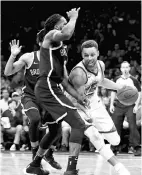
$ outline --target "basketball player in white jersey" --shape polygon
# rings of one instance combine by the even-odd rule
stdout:
[[[101,101],[99,99],[97,93],[98,86],[102,86],[108,89],[117,90],[124,87],[117,86],[117,84],[112,81],[108,79],[104,78],[104,74],[105,66],[103,62],[98,60],[97,59],[99,55],[98,47],[97,43],[93,40],[88,40],[83,43],[81,47],[81,52],[83,59],[83,60],[76,65],[71,72],[69,76],[69,81],[81,96],[85,94],[90,102],[90,107],[85,107],[79,104],[76,100],[69,96],[69,97],[74,103],[74,104],[78,109],[78,111],[81,117],[86,120],[92,120],[93,126],[88,128],[85,132],[85,134],[103,157],[115,168],[116,172],[120,175],[128,175],[130,174],[128,170],[124,167],[124,165],[120,163],[114,155],[110,148],[105,145],[104,140],[105,139],[112,145],[118,145],[120,141],[120,138],[117,132],[113,122]]]

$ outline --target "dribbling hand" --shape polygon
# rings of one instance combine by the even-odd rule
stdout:
[[[73,18],[77,19],[78,18],[78,14],[80,9],[80,7],[76,9],[76,8],[71,9],[69,12],[66,12],[69,19]]]
[[[17,56],[21,51],[22,46],[19,46],[19,39],[16,44],[16,40],[12,40],[10,43],[11,50],[11,54],[14,56]]]

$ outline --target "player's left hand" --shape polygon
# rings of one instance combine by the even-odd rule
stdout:
[[[135,105],[133,109],[133,113],[136,113],[138,109],[138,105]]]

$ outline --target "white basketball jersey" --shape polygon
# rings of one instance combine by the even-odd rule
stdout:
[[[100,65],[100,61],[97,61],[98,70],[96,74],[88,71],[85,67],[82,61],[78,63],[73,69],[77,68],[78,67],[82,68],[86,74],[87,78],[86,84],[84,86],[85,89],[84,89],[85,94],[90,102],[90,110],[92,110],[96,109],[100,107],[101,102],[98,96],[98,86],[99,82],[101,82],[104,76],[104,75],[101,64]]]

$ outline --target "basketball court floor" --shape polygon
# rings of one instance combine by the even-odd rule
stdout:
[[[116,173],[111,165],[110,165],[97,153],[95,153],[81,152],[80,157],[79,155],[78,167],[80,171],[79,175],[116,175]],[[23,170],[31,161],[31,152],[16,152],[3,151],[0,155],[0,174],[3,175],[24,175]],[[118,159],[126,166],[131,173],[131,175],[141,175],[142,171],[141,157],[135,157],[131,154],[120,154],[116,156],[118,157]],[[51,175],[62,175],[66,168],[67,164],[68,157],[68,153],[59,152],[55,152],[54,155],[55,159],[61,164],[63,168],[62,170],[58,170],[54,169],[47,163],[43,160],[42,164],[44,168],[49,170]]]

